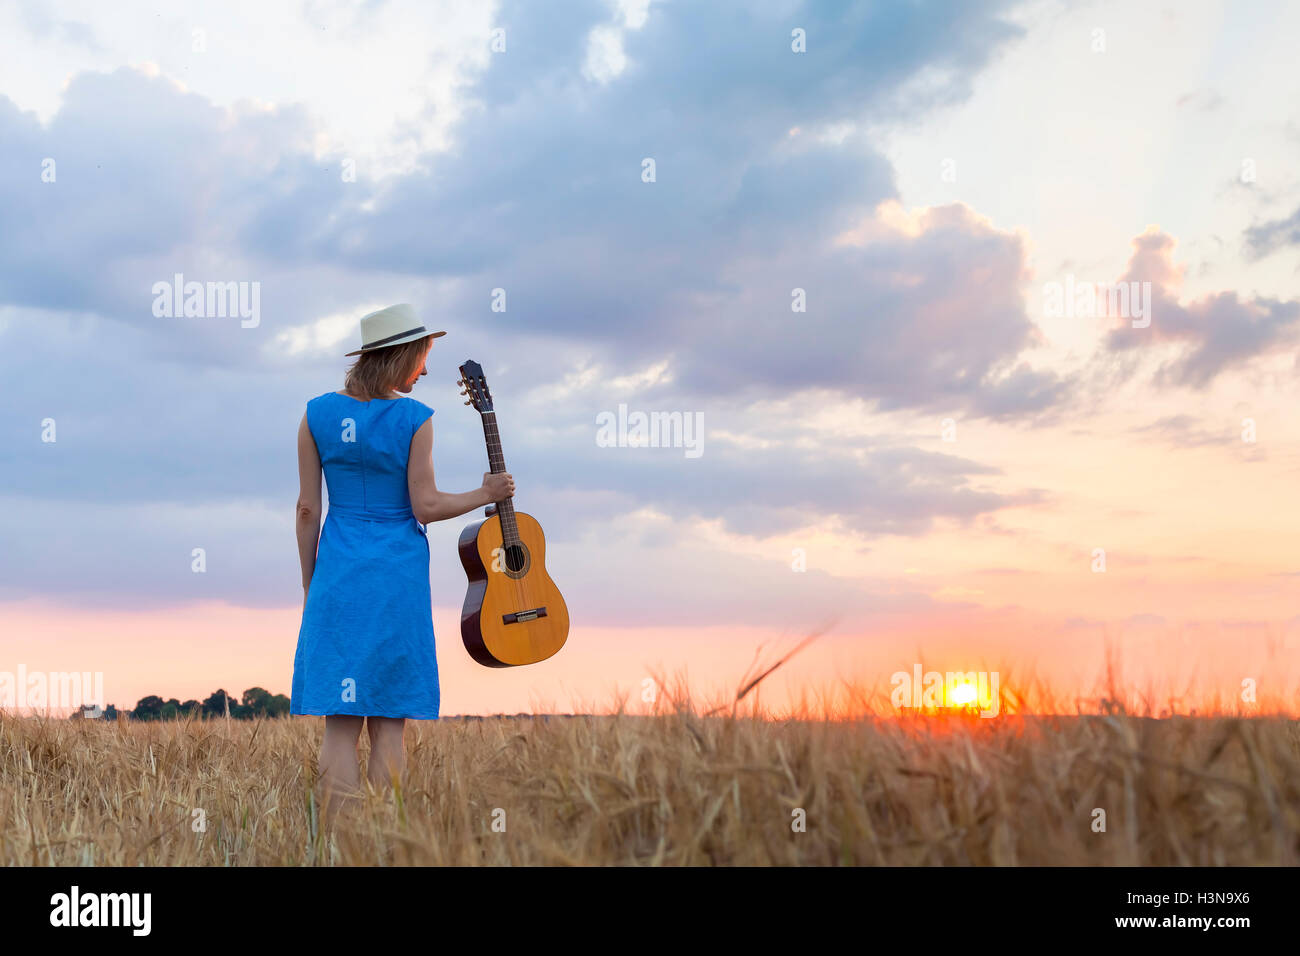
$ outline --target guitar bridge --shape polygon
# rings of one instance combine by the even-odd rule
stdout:
[[[509,624],[527,622],[538,618],[547,616],[547,608],[545,606],[537,608],[503,615],[503,624]]]

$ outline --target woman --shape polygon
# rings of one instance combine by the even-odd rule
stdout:
[[[299,493],[296,526],[304,591],[304,609],[295,658],[290,713],[326,716],[319,764],[326,824],[333,818],[333,805],[360,792],[358,740],[364,722],[372,742],[367,779],[378,790],[399,777],[404,767],[404,719],[437,719],[440,699],[431,610],[428,545],[423,524],[462,515],[514,494],[511,475],[486,473],[480,489],[457,494],[437,490],[432,462],[432,408],[404,395],[427,370],[425,364],[433,339],[446,333],[426,331],[410,305],[396,305],[361,318],[362,346],[341,390],[310,399],[298,430]],[[321,531],[321,469],[329,490],[329,512]]]

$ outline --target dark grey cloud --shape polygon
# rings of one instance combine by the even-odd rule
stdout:
[[[683,377],[711,393],[822,387],[878,403],[882,409],[913,408],[1003,418],[1026,416],[1049,408],[1067,395],[1067,385],[1050,373],[1035,372],[1017,362],[1017,355],[1038,342],[1037,328],[1026,317],[1021,287],[1025,258],[1018,238],[983,225],[962,206],[930,210],[916,235],[887,234],[858,246],[787,248],[782,254],[759,261],[736,292],[722,300],[695,335],[704,345],[682,355]],[[791,289],[807,293],[807,312],[791,313]]]
[[[1024,252],[1015,236],[998,233],[956,209],[935,213],[924,236],[874,242],[861,250],[833,248],[829,238],[868,219],[879,202],[896,196],[891,168],[861,132],[831,143],[817,139],[827,124],[882,119],[964,97],[972,73],[1017,31],[982,7],[938,11],[922,6],[743,14],[719,27],[716,7],[685,7],[653,12],[645,28],[627,34],[628,71],[598,92],[582,86],[575,71],[584,54],[577,23],[564,27],[564,40],[541,49],[530,43],[542,11],[513,7],[503,19],[513,43],[493,64],[474,91],[486,106],[457,130],[457,150],[430,159],[430,170],[387,187],[368,213],[330,209],[328,227],[295,223],[296,246],[269,214],[250,225],[245,242],[268,257],[293,256],[461,278],[446,300],[448,309],[513,332],[522,327],[604,349],[607,358],[641,357],[648,347],[676,355],[700,390],[740,392],[824,384],[895,407],[944,407],[1001,418],[1037,413],[1064,398],[1065,384],[1014,361],[1035,337],[1020,294]],[[926,86],[928,100],[900,100],[900,88],[923,68],[945,81]],[[806,313],[790,313],[791,289],[806,288],[817,305]],[[789,52],[790,27],[805,27],[812,43],[806,55]],[[489,290],[506,288],[511,314],[488,313]],[[639,179],[644,157],[656,161],[657,182]]]
[[[151,284],[180,273],[188,279],[260,282],[271,329],[319,314],[327,297],[289,275],[309,271],[452,279],[439,304],[447,312],[507,331],[570,340],[638,364],[647,348],[679,352],[702,389],[759,390],[825,382],[888,407],[945,407],[1002,418],[1034,413],[1062,399],[1063,383],[1015,363],[1034,336],[1019,294],[1022,249],[1014,238],[948,214],[920,239],[877,242],[862,250],[829,250],[829,237],[858,224],[894,192],[889,164],[860,133],[834,143],[817,139],[826,124],[895,117],[906,81],[922,71],[945,78],[905,104],[911,110],[962,98],[972,73],[1017,32],[990,7],[968,6],[942,16],[923,4],[890,10],[746,12],[722,25],[716,7],[655,8],[645,28],[624,35],[632,65],[609,85],[597,88],[581,77],[586,31],[606,15],[602,5],[545,12],[525,4],[502,11],[510,43],[471,91],[482,107],[470,110],[451,152],[428,158],[429,169],[378,185],[341,182],[336,159],[320,164],[311,155],[313,124],[296,109],[226,115],[199,97],[129,70],[75,77],[48,129],[0,99],[0,129],[14,145],[0,165],[3,199],[32,230],[1,240],[0,299],[14,304],[87,311],[151,328],[152,350],[201,364],[257,361],[226,326],[156,322],[148,311]],[[807,286],[818,307],[796,317],[787,308],[793,285]],[[511,310],[505,316],[488,311],[489,293],[506,288]],[[41,183],[38,163],[46,155],[59,162],[57,184]],[[808,30],[809,53],[788,50],[792,25]],[[641,159],[657,161],[658,182],[640,182]],[[900,288],[899,276],[920,276],[919,288]],[[785,363],[793,337],[803,362]]]

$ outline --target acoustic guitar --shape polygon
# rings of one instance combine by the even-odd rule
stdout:
[[[556,654],[566,641],[570,622],[565,601],[545,568],[545,539],[541,526],[531,515],[515,512],[512,497],[488,507],[486,519],[466,527],[459,538],[459,553],[469,581],[462,612],[461,633],[465,647],[475,662],[492,667],[516,666],[539,662]],[[460,367],[462,393],[482,418],[491,473],[506,472],[491,394],[480,364],[470,359]]]

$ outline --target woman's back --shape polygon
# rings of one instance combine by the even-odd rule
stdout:
[[[313,399],[307,403],[307,422],[317,448],[328,491],[330,511],[380,518],[406,516],[411,510],[407,473],[411,440],[417,430],[434,413],[430,407],[410,397],[364,401],[336,392],[328,392]]]

